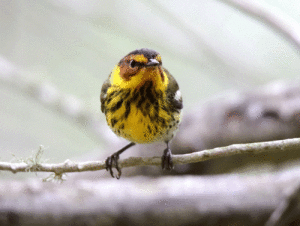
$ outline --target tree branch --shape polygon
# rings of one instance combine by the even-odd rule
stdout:
[[[299,219],[300,202],[300,184],[296,185],[298,186],[292,187],[287,187],[286,190],[288,190],[284,193],[288,193],[284,195],[274,211],[271,215],[265,226],[272,226],[289,225],[289,222],[291,222],[294,220]]]
[[[228,146],[195,152],[190,154],[176,155],[173,156],[173,160],[174,164],[186,164],[199,162],[233,155],[250,153],[253,154],[257,154],[263,152],[285,151],[295,149],[299,149],[300,145],[300,138],[293,138],[295,139],[290,139],[266,142],[262,142],[246,144],[236,144]],[[63,163],[55,164],[45,164],[47,163],[40,164],[36,161],[32,161],[29,163],[24,162],[20,163],[14,163],[0,162],[0,170],[6,171],[10,171],[14,173],[21,172],[53,172],[58,175],[65,173],[89,171],[93,171],[105,169],[105,161],[92,161],[77,163],[67,160]],[[119,160],[119,166],[123,168],[127,167],[142,166],[149,166],[151,165],[156,166],[161,165],[161,157],[130,157],[130,158]],[[39,154],[35,155],[40,158]]]
[[[268,25],[274,30],[280,33],[290,42],[295,46],[299,54],[300,48],[300,27],[299,23],[289,16],[281,12],[276,8],[258,1],[236,0],[221,0],[221,1],[230,5],[253,17],[258,19],[264,23]]]
[[[121,181],[106,178],[87,180],[69,180],[59,185],[52,183],[44,183],[36,178],[21,181],[9,180],[0,180],[0,225],[20,225],[24,226],[39,225],[147,225],[209,225],[214,226],[225,225],[262,226],[285,197],[286,189],[290,190],[299,186],[300,167],[295,167],[256,175],[251,173],[208,176],[177,176],[152,178],[154,177],[139,177],[125,178]]]

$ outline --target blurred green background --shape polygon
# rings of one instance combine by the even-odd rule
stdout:
[[[102,84],[116,63],[130,51],[143,47],[155,49],[162,55],[163,64],[176,78],[180,86],[183,96],[185,111],[187,112],[200,101],[227,90],[237,90],[249,89],[277,79],[291,79],[299,77],[300,65],[300,58],[293,46],[278,34],[262,23],[217,0],[160,1],[132,0],[118,1],[88,0],[41,0],[37,1],[19,0],[1,0],[0,5],[0,146],[1,153],[0,161],[16,161],[12,153],[18,158],[28,158],[41,144],[46,147],[44,157],[50,162],[60,162],[69,159],[94,160],[85,156],[89,153],[97,154],[100,150],[104,150],[107,141],[119,142],[121,139],[112,134],[105,125],[104,116],[100,111],[99,95]],[[300,22],[300,4],[298,0],[266,0],[265,3],[277,8],[283,13]],[[86,128],[82,122],[72,116],[79,111],[89,112],[89,116],[102,125],[97,128],[101,138],[89,130],[93,125]],[[37,86],[43,88],[46,99],[32,98]],[[60,99],[59,106],[46,104],[58,95]],[[0,177],[5,177],[6,173],[1,172]],[[106,150],[108,154],[113,150]]]

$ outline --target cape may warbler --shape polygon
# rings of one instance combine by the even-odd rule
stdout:
[[[106,170],[109,170],[112,177],[114,177],[112,169],[114,165],[118,172],[117,178],[121,177],[121,170],[118,165],[119,155],[127,149],[137,143],[150,143],[158,141],[164,141],[167,145],[162,157],[162,168],[169,170],[173,168],[172,155],[169,145],[169,141],[173,138],[175,132],[178,128],[180,120],[180,112],[183,107],[181,94],[177,83],[173,76],[163,67],[160,54],[153,50],[145,48],[133,51],[120,60],[120,62],[115,66],[108,79],[103,84],[100,97],[101,103],[101,111],[105,114],[108,125],[114,133],[130,141],[128,145],[118,151],[106,159]]]

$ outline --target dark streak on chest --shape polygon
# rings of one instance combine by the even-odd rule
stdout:
[[[117,101],[111,105],[107,112],[114,113],[118,110],[123,106],[125,107],[125,111],[118,116],[114,117],[111,123],[113,127],[116,123],[116,119],[121,121],[128,118],[132,109],[132,105],[135,105],[138,110],[142,113],[144,117],[149,117],[151,121],[155,121],[163,126],[167,125],[166,124],[166,120],[159,116],[159,112],[161,111],[169,112],[169,109],[167,105],[166,100],[163,100],[163,92],[160,90],[155,90],[154,85],[152,81],[146,81],[145,84],[138,89],[133,90],[131,89],[125,89],[112,92],[107,99],[106,104],[107,105],[115,99],[119,95],[121,95]],[[150,111],[150,107],[153,107],[154,111]]]

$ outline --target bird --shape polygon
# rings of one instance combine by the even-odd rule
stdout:
[[[169,170],[173,169],[172,153],[169,144],[179,127],[183,105],[182,96],[177,82],[167,69],[162,66],[162,61],[161,56],[157,51],[147,48],[143,48],[132,51],[122,58],[115,66],[111,72],[107,80],[103,83],[100,96],[101,110],[105,115],[106,121],[111,130],[117,135],[124,138],[130,142],[130,143],[107,158],[105,162],[107,171],[114,177],[113,166],[117,171],[116,178],[120,179],[122,171],[118,164],[120,154],[136,144],[145,144],[157,142],[165,142],[167,146],[163,153],[161,166],[163,170]]]

